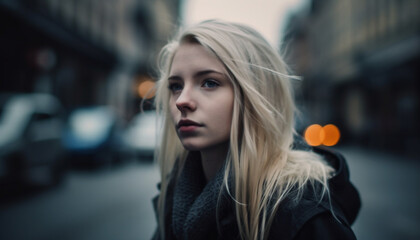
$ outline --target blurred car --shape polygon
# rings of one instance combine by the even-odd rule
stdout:
[[[70,158],[70,164],[77,166],[81,166],[94,167],[102,165],[106,165],[120,160],[122,143],[121,136],[121,131],[118,123],[118,119],[112,109],[106,106],[94,106],[77,109],[70,114],[64,136],[63,141]]]
[[[157,130],[162,126],[162,118],[157,115],[155,111],[145,111],[138,114],[133,118],[125,132],[124,137],[124,142],[127,147],[129,152],[132,156],[144,158],[153,158],[155,149],[159,146],[161,135],[161,132]]]
[[[62,132],[64,125],[64,117],[61,103],[53,96],[46,94],[2,94],[0,97],[0,178],[6,182],[25,184],[56,184],[62,181],[65,168],[64,153],[61,143]]]

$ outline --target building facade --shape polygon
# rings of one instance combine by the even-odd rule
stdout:
[[[91,105],[111,105],[124,118],[128,118],[137,111],[139,99],[137,92],[133,91],[139,83],[139,79],[152,78],[156,52],[172,32],[177,23],[179,8],[179,0],[159,0],[155,1],[141,0],[68,0],[64,1],[54,0],[0,0],[1,35],[0,44],[1,77],[0,92],[45,92],[57,96],[68,111],[79,107]]]
[[[420,128],[418,124],[420,120],[420,85],[418,80],[420,76],[419,68],[420,60],[420,1],[402,0],[379,0],[375,1],[351,0],[336,1],[330,0],[312,0],[309,8],[301,11],[290,18],[283,43],[289,48],[288,60],[296,72],[305,78],[300,87],[303,93],[298,100],[305,107],[306,121],[310,123],[336,123],[343,132],[343,141],[405,153],[418,155],[414,149],[420,145]]]

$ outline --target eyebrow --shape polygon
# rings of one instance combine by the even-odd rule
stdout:
[[[195,73],[193,77],[196,78],[210,74],[217,74],[223,76],[225,76],[225,74],[218,71],[212,70],[208,69],[210,70],[205,70],[199,71],[196,73]],[[181,77],[177,75],[173,75],[168,77],[168,80],[182,80],[182,77]]]

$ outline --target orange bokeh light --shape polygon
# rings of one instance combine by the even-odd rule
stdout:
[[[314,124],[312,125],[311,125],[305,130],[304,137],[307,143],[312,146],[317,146],[321,145],[323,141],[325,136],[322,126],[321,126],[318,124]]]
[[[141,98],[144,98],[149,99],[155,96],[155,91],[154,86],[155,88],[155,84],[153,81],[148,80],[141,82],[138,86],[138,93]]]
[[[325,125],[323,128],[321,125],[317,124],[312,124],[314,125],[311,125],[305,130],[304,137],[307,143],[312,146],[320,146],[318,145],[332,146],[336,145],[340,138],[340,132],[338,128],[334,125],[332,124]]]
[[[325,133],[325,138],[323,142],[323,145],[328,146],[332,146],[336,145],[340,138],[340,132],[338,128],[334,125],[333,124],[329,124],[325,126],[324,125],[323,129]]]

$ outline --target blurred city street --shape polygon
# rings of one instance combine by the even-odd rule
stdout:
[[[150,199],[157,194],[158,170],[150,161],[146,162],[133,161],[113,168],[98,169],[93,171],[74,171],[69,173],[64,184],[56,188],[36,191],[35,190],[26,196],[21,196],[12,202],[4,203],[0,206],[0,224],[1,228],[0,239],[35,239],[43,240],[68,239],[86,240],[91,239],[150,239],[155,229],[156,223]]]
[[[131,161],[116,167],[101,169],[93,171],[71,171],[62,185],[56,188],[36,191],[8,202],[2,202],[0,217],[0,239],[16,240],[21,239],[47,240],[60,239],[119,239],[123,240],[140,239],[150,239],[156,226],[155,219],[150,199],[157,194],[156,184],[159,178],[157,166],[150,162]],[[420,163],[414,159],[408,159],[379,152],[374,152],[352,147],[340,147],[339,149],[348,160],[352,180],[359,190],[362,198],[362,209],[353,227],[358,239],[420,239],[420,208],[419,204],[420,198]]]
[[[302,135],[311,125],[325,130],[328,125],[336,127],[336,140],[341,142],[337,148],[347,159],[350,169],[351,180],[361,193],[362,207],[353,228],[358,239],[420,239],[420,155],[416,148],[420,145],[420,80],[420,31],[420,1],[330,1],[308,0],[227,1],[135,0],[106,1],[0,0],[0,201],[0,240],[113,239],[150,239],[156,227],[151,200],[158,192],[156,185],[159,180],[158,167],[149,160],[159,142],[161,117],[154,112],[155,84],[159,76],[157,54],[178,29],[209,19],[219,19],[241,23],[254,27],[281,53],[290,70],[282,74],[299,77],[290,77],[301,117],[296,124],[296,131]],[[318,130],[314,138],[322,136]]]
[[[364,150],[357,148],[338,148],[347,159],[350,169],[350,176],[352,181],[358,189],[362,200],[362,207],[358,217],[353,227],[358,239],[420,239],[420,164],[419,159],[411,159],[381,152],[376,152]]]

